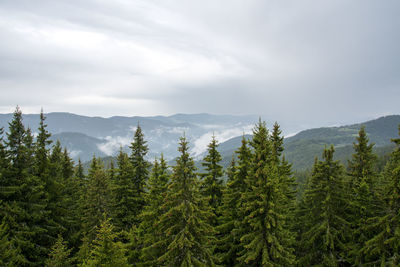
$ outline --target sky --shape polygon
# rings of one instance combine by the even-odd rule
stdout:
[[[359,0],[312,1],[208,0],[197,1],[145,0],[84,1],[80,0],[1,0],[0,8],[0,113],[11,113],[18,104],[24,113],[39,113],[42,106],[45,112],[65,111],[83,115],[107,117],[117,115],[130,116],[171,115],[177,113],[253,114],[286,125],[293,124],[301,128],[336,125],[363,121],[384,115],[400,114],[400,15],[400,1],[394,0],[381,1]]]

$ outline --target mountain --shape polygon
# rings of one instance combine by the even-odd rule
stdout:
[[[79,158],[83,161],[88,161],[95,155],[99,157],[108,157],[115,156],[121,147],[124,151],[129,151],[129,146],[132,141],[134,132],[139,123],[149,144],[149,152],[148,156],[150,160],[163,153],[167,160],[172,161],[178,154],[177,150],[179,139],[184,133],[189,140],[192,154],[198,162],[198,167],[206,151],[207,146],[214,134],[220,143],[219,150],[222,155],[224,165],[228,166],[234,151],[240,146],[243,133],[246,138],[251,138],[251,129],[258,120],[257,116],[245,116],[201,114],[176,114],[171,116],[133,117],[116,116],[108,118],[81,116],[76,114],[56,112],[46,114],[46,123],[54,141],[60,140],[62,146],[66,147],[75,161]],[[284,154],[288,161],[292,163],[294,170],[303,170],[311,167],[316,156],[320,157],[324,146],[333,144],[336,149],[335,157],[346,163],[353,152],[352,147],[361,125],[365,126],[370,140],[375,143],[376,152],[383,155],[392,149],[390,139],[397,137],[400,120],[400,115],[392,115],[361,123],[337,127],[327,127],[305,130],[285,139],[284,143],[285,149]],[[23,119],[25,125],[31,128],[34,134],[39,124],[39,114],[24,114]],[[0,127],[8,128],[8,123],[12,118],[13,114],[0,114]]]
[[[324,146],[334,145],[336,150],[335,154],[335,158],[345,163],[350,159],[353,149],[352,145],[356,140],[360,127],[364,125],[368,136],[371,142],[375,143],[375,152],[381,155],[388,153],[392,150],[393,146],[391,142],[391,138],[397,138],[398,134],[398,127],[400,124],[400,115],[392,115],[365,122],[351,125],[336,127],[326,127],[306,130],[302,131],[291,137],[285,138],[284,143],[284,154],[287,160],[293,164],[293,170],[303,170],[309,168],[313,165],[315,157],[321,157]],[[224,166],[228,165],[233,152],[240,146],[242,137],[239,136],[221,143],[219,147],[223,158]],[[251,135],[247,135],[246,138],[251,138]]]
[[[191,152],[195,157],[204,152],[213,134],[221,141],[225,141],[233,137],[240,135],[244,132],[249,133],[254,124],[258,120],[258,116],[245,116],[201,114],[178,114],[170,116],[135,117],[128,117],[116,116],[107,118],[83,116],[69,113],[56,112],[46,114],[46,123],[54,141],[59,139],[62,145],[66,147],[75,161],[79,158],[83,161],[90,160],[94,154],[101,157],[116,155],[121,147],[127,151],[132,140],[138,123],[142,129],[149,146],[149,159],[159,156],[162,151],[167,159],[174,159],[178,154],[177,148],[180,137],[185,134],[191,145]],[[23,121],[26,127],[30,127],[34,135],[39,123],[39,114],[23,114]],[[0,114],[0,127],[4,127],[6,132],[8,129],[8,122],[12,120],[13,114]]]

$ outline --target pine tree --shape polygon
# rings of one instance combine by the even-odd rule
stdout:
[[[83,181],[85,177],[83,166],[80,157],[78,160],[78,163],[75,170],[75,175],[79,180]]]
[[[343,211],[346,208],[348,199],[344,186],[343,175],[343,168],[338,161],[333,160],[334,149],[332,145],[328,150],[326,147],[322,155],[323,161],[316,160],[309,186],[305,193],[305,201],[302,221],[305,230],[302,234],[300,244],[302,251],[301,257],[299,263],[300,266],[332,266],[345,265],[346,247],[345,248],[346,235],[349,231],[349,223],[344,219],[345,215]]]
[[[51,251],[48,258],[44,264],[48,267],[67,267],[72,265],[72,259],[70,258],[71,250],[72,249],[68,249],[67,243],[64,241],[61,235],[58,235],[58,237],[54,245],[52,246]]]
[[[148,151],[148,147],[144,138],[140,125],[138,125],[135,133],[133,141],[130,147],[131,153],[129,158],[132,166],[132,173],[131,182],[133,186],[132,205],[127,207],[129,211],[129,214],[127,214],[127,220],[129,217],[129,222],[127,226],[130,228],[132,224],[139,225],[138,216],[142,211],[142,210],[145,205],[145,188],[147,180],[148,180],[150,163],[146,161],[145,157]]]
[[[235,193],[238,193],[235,187],[236,169],[236,163],[235,158],[233,155],[231,162],[227,172],[228,179],[227,184],[223,191],[222,204],[219,211],[221,215],[218,219],[220,224],[216,228],[217,234],[218,232],[216,246],[214,253],[216,254],[218,261],[225,266],[236,266],[236,258],[237,248],[239,241],[232,232],[235,227],[235,222],[237,219],[237,202],[238,198],[235,198]]]
[[[350,178],[350,191],[351,201],[350,214],[349,219],[351,223],[353,237],[351,243],[352,249],[350,257],[353,264],[361,265],[365,262],[362,250],[366,241],[372,238],[371,233],[367,228],[367,221],[376,214],[379,207],[378,197],[376,189],[377,183],[377,174],[375,169],[377,157],[373,152],[373,148],[374,144],[369,144],[369,140],[365,131],[365,127],[361,127],[357,139],[358,143],[353,143],[353,147],[355,152],[348,164],[348,174]]]
[[[210,224],[215,227],[217,224],[217,222],[219,207],[221,205],[223,182],[222,178],[223,172],[223,168],[220,164],[222,158],[220,154],[217,149],[218,147],[218,143],[214,135],[211,141],[208,146],[208,154],[204,158],[202,164],[206,172],[199,175],[202,177],[201,191],[203,195],[209,199],[209,204],[214,214]]]
[[[385,168],[384,173],[384,181],[383,194],[384,204],[381,213],[370,219],[368,229],[374,233],[374,236],[366,242],[362,252],[367,256],[365,256],[367,264],[385,266],[398,266],[400,263],[400,183],[400,138],[392,139],[396,146],[395,149],[392,153],[390,159]],[[400,124],[399,126],[399,136],[400,134]]]
[[[250,171],[246,181],[250,190],[242,194],[242,203],[245,204],[241,207],[244,218],[244,223],[248,228],[248,232],[242,236],[240,240],[244,248],[240,253],[239,261],[243,264],[250,266],[289,266],[294,264],[294,258],[292,249],[290,247],[290,238],[288,231],[285,227],[286,218],[280,209],[279,203],[282,199],[282,190],[279,182],[279,172],[277,166],[273,163],[272,150],[272,145],[269,139],[269,135],[265,123],[260,120],[253,131],[253,138],[250,145],[253,147],[253,152]]]
[[[9,124],[9,133],[7,133],[6,150],[6,154],[9,164],[0,186],[1,190],[0,202],[2,202],[2,208],[0,211],[4,223],[7,224],[9,238],[20,254],[17,256],[18,264],[22,266],[30,264],[41,264],[47,254],[48,245],[51,240],[47,233],[50,225],[47,219],[48,214],[47,205],[47,200],[44,193],[44,186],[42,182],[38,177],[34,175],[33,144],[33,137],[29,130],[26,130],[22,122],[22,111],[17,107],[12,120]]]
[[[83,206],[82,209],[82,230],[84,235],[88,238],[89,242],[95,238],[95,227],[101,223],[105,215],[112,214],[112,209],[115,205],[112,193],[111,182],[98,158],[93,157],[89,171],[87,186],[82,197],[81,202]]]
[[[38,134],[36,140],[35,147],[36,145],[35,154],[35,174],[45,182],[47,188],[47,184],[50,183],[49,178],[50,180],[49,173],[49,151],[48,147],[53,141],[49,140],[51,134],[47,131],[45,121],[45,117],[42,110],[40,114],[40,122],[38,130]]]
[[[110,223],[110,219],[103,219],[99,227],[97,227],[97,233],[96,237],[93,242],[89,258],[84,260],[83,264],[80,266],[91,266],[95,267],[97,266],[114,267],[118,266],[119,267],[129,266],[127,260],[126,254],[126,250],[121,242],[117,241],[118,237],[117,233],[114,232],[114,226]]]
[[[18,265],[18,263],[23,261],[23,259],[17,257],[21,257],[19,252],[12,241],[9,240],[8,227],[7,223],[6,225],[4,218],[1,225],[0,223],[0,266],[13,266]]]
[[[165,212],[162,208],[167,192],[169,180],[169,176],[166,162],[162,154],[159,163],[157,158],[154,163],[151,175],[148,182],[148,191],[146,203],[148,203],[140,217],[141,221],[140,228],[143,233],[143,242],[142,259],[145,266],[153,265],[152,266],[157,265],[157,260],[161,255],[162,249],[154,245],[158,243],[165,236],[163,232],[158,232],[157,229],[156,224],[159,220],[161,215]]]
[[[193,160],[188,153],[188,144],[185,137],[181,137],[179,149],[180,154],[174,167],[172,176],[162,209],[166,211],[161,217],[157,225],[158,231],[165,233],[165,237],[154,245],[158,247],[166,248],[162,256],[158,258],[158,263],[167,266],[213,266],[213,259],[210,248],[212,241],[212,228],[208,223],[209,217],[211,213],[204,198],[201,195],[199,191],[199,182],[195,172],[196,168]]]
[[[279,182],[282,192],[281,197],[283,198],[278,202],[280,206],[279,211],[280,209],[281,213],[286,219],[284,228],[292,230],[288,233],[288,238],[291,243],[287,246],[292,246],[295,241],[295,232],[293,228],[295,223],[294,222],[295,218],[294,218],[296,206],[296,189],[297,185],[295,179],[291,170],[291,165],[285,158],[282,154],[284,150],[283,143],[284,139],[281,132],[279,124],[275,121],[273,128],[270,138],[272,149],[272,163],[275,164],[278,170]]]
[[[228,179],[226,190],[223,196],[223,202],[221,209],[220,225],[216,229],[219,233],[217,244],[217,256],[220,263],[226,266],[239,266],[241,265],[237,258],[238,253],[244,249],[239,239],[248,232],[249,228],[244,222],[244,208],[245,203],[242,195],[250,189],[246,181],[250,167],[251,155],[251,151],[248,146],[248,142],[243,135],[241,143],[241,147],[236,152],[238,159],[237,164],[234,165],[234,158],[231,163],[231,166],[228,170]]]
[[[121,230],[129,231],[134,223],[137,219],[133,213],[136,207],[135,190],[135,185],[133,184],[132,177],[133,169],[131,163],[127,154],[121,148],[119,154],[117,158],[117,163],[118,167],[115,174],[114,183],[115,185],[113,189],[116,202],[116,205],[114,213],[115,226]]]

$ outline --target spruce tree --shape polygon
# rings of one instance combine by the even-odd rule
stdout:
[[[301,236],[301,242],[299,247],[302,248],[301,257],[299,261],[299,266],[331,266],[346,265],[345,257],[347,252],[346,243],[346,234],[349,233],[349,224],[345,219],[344,209],[346,209],[348,198],[344,186],[344,172],[343,168],[338,161],[333,160],[334,149],[332,145],[329,149],[325,148],[322,157],[322,161],[316,159],[311,179],[308,187],[305,193],[305,200],[302,221],[304,231]]]
[[[101,223],[105,215],[112,214],[112,208],[115,206],[113,197],[111,183],[99,159],[93,157],[89,171],[87,185],[81,199],[82,205],[82,226],[83,234],[87,237],[89,242],[95,238],[95,227]]]
[[[115,225],[118,229],[127,231],[128,232],[131,228],[133,224],[137,219],[135,214],[133,212],[136,208],[135,190],[135,186],[132,179],[133,168],[128,156],[121,148],[119,153],[117,157],[117,163],[118,167],[115,174],[114,183],[115,185],[113,189],[116,203],[114,214]]]
[[[248,146],[248,142],[243,135],[241,143],[241,147],[235,152],[238,158],[237,163],[232,159],[231,165],[228,171],[228,180],[226,190],[223,196],[223,202],[221,209],[220,225],[215,229],[218,231],[217,252],[216,250],[218,262],[226,266],[235,266],[246,265],[239,263],[237,255],[244,249],[240,240],[243,235],[247,234],[249,227],[244,222],[244,205],[246,204],[243,198],[242,195],[250,189],[246,181],[249,173],[251,157],[251,151]]]
[[[269,134],[267,129],[265,123],[260,120],[253,131],[253,138],[251,142],[253,152],[250,171],[246,180],[249,190],[242,194],[242,213],[244,217],[244,224],[247,226],[248,232],[242,236],[240,240],[244,248],[240,253],[239,261],[244,265],[253,266],[289,266],[294,264],[294,258],[292,249],[290,247],[290,237],[285,223],[286,219],[280,208],[279,202],[283,199],[283,193],[280,184],[278,167],[273,163],[272,150],[272,145],[269,139]]]
[[[218,150],[218,143],[214,135],[211,141],[208,146],[207,153],[203,160],[202,165],[206,172],[199,175],[202,177],[201,191],[203,195],[209,199],[209,204],[214,214],[211,223],[214,227],[217,225],[217,222],[219,207],[221,205],[223,182],[222,178],[223,172],[223,168],[220,164],[222,158]]]
[[[143,234],[143,245],[142,256],[141,258],[145,266],[157,266],[157,260],[163,250],[155,245],[156,244],[165,237],[164,232],[159,232],[156,226],[159,220],[161,215],[166,211],[162,209],[167,192],[169,180],[169,176],[166,162],[162,154],[160,160],[161,161],[155,160],[148,183],[148,191],[146,203],[148,203],[140,217],[141,219],[140,229]]]
[[[158,231],[165,233],[165,237],[154,245],[166,249],[158,259],[158,264],[169,266],[212,266],[214,261],[210,250],[212,239],[213,229],[208,223],[211,212],[205,200],[201,195],[199,191],[199,182],[195,172],[196,168],[193,160],[190,156],[188,150],[188,144],[185,137],[181,137],[179,145],[179,149],[180,155],[177,159],[176,166],[173,167],[173,172],[167,193],[162,209],[166,211],[160,218],[159,222],[157,223]]]
[[[287,245],[290,246],[294,245],[295,239],[294,223],[295,217],[294,219],[296,204],[296,189],[297,185],[291,169],[291,164],[286,160],[284,155],[282,155],[284,150],[283,144],[284,139],[282,135],[279,124],[275,121],[273,128],[270,138],[272,150],[271,157],[272,155],[272,163],[276,165],[278,172],[280,189],[282,192],[281,196],[282,198],[279,202],[281,214],[286,218],[284,229],[290,229],[290,232],[287,233],[291,243]]]
[[[88,258],[84,260],[82,266],[91,266],[95,267],[97,266],[114,267],[118,266],[119,267],[129,266],[127,260],[126,254],[126,250],[121,242],[117,241],[118,235],[114,230],[114,226],[110,223],[110,219],[103,219],[100,225],[96,229],[97,234],[91,246],[90,254]]]
[[[365,260],[362,250],[366,241],[372,238],[371,233],[368,229],[368,220],[375,215],[379,207],[378,197],[376,189],[378,176],[375,170],[377,157],[373,152],[373,148],[374,144],[369,144],[369,140],[365,131],[365,127],[361,127],[357,139],[357,143],[353,143],[354,154],[348,164],[348,174],[350,178],[350,193],[351,201],[349,221],[351,222],[352,232],[351,248],[350,259],[353,264],[360,265],[364,264]]]
[[[0,266],[14,266],[23,261],[24,260],[17,257],[21,257],[20,254],[18,250],[15,246],[14,242],[9,239],[8,229],[8,225],[6,224],[4,218],[2,222],[0,225]]]
[[[22,113],[17,106],[12,120],[9,124],[9,132],[7,133],[6,150],[6,154],[9,165],[2,180],[0,201],[2,206],[0,212],[5,223],[8,229],[9,238],[16,248],[19,254],[17,257],[18,261],[18,265],[42,264],[47,254],[48,247],[51,241],[48,232],[50,224],[48,220],[47,199],[44,192],[44,185],[38,177],[34,175],[33,144],[33,137],[29,130],[26,130],[22,122]]]
[[[233,233],[233,229],[235,228],[235,222],[237,219],[237,202],[238,198],[235,198],[235,194],[237,191],[235,187],[236,169],[236,164],[235,157],[232,155],[232,159],[227,171],[228,180],[227,184],[223,191],[222,204],[219,211],[221,215],[218,219],[219,224],[216,228],[217,233],[217,238],[216,247],[214,251],[217,257],[218,262],[226,266],[233,266],[237,265],[236,260],[237,246],[240,240],[236,239]]]
[[[380,213],[369,220],[369,225],[368,229],[374,233],[373,237],[365,243],[365,245],[362,251],[365,255],[366,261],[368,265],[393,266],[398,266],[400,263],[400,183],[400,138],[392,139],[395,144],[395,149],[391,154],[390,159],[385,168],[384,173],[383,195],[384,205]],[[400,134],[400,124],[399,126],[399,136]]]
[[[130,146],[131,152],[129,159],[132,167],[132,172],[131,183],[133,186],[133,194],[128,197],[132,197],[132,201],[127,208],[129,210],[129,214],[127,214],[127,219],[129,219],[127,227],[128,225],[129,229],[132,224],[139,225],[138,215],[142,212],[142,210],[145,205],[145,188],[147,180],[148,180],[150,164],[145,158],[148,151],[148,147],[144,138],[140,125],[138,124],[137,128],[135,132],[133,141]]]
[[[67,267],[72,265],[72,259],[70,258],[71,250],[72,249],[68,249],[67,243],[64,241],[61,235],[58,235],[58,237],[54,245],[52,246],[51,251],[45,263],[45,266],[50,267]]]

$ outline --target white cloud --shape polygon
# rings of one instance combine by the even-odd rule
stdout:
[[[105,138],[106,142],[102,143],[97,145],[98,149],[100,150],[107,155],[112,156],[110,155],[114,155],[119,151],[120,147],[123,147],[128,145],[131,143],[132,139],[131,137],[124,137],[118,136],[114,137],[108,136]]]
[[[198,138],[193,142],[194,146],[191,150],[191,154],[192,153],[194,157],[198,156],[205,152],[207,149],[207,147],[211,140],[213,135],[215,136],[219,143],[225,142],[226,141],[234,137],[240,136],[244,134],[248,134],[252,132],[253,125],[244,125],[243,127],[227,128],[229,129],[217,130],[212,132],[208,132],[204,134]]]

